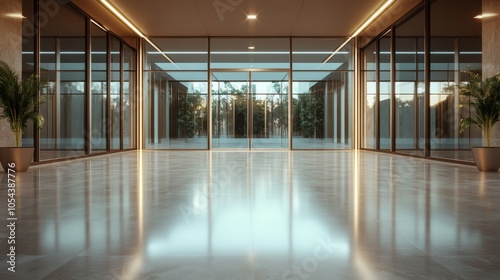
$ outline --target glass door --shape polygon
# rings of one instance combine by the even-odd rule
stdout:
[[[288,72],[261,72],[251,72],[252,92],[251,108],[252,122],[251,149],[265,149],[272,148],[277,149],[289,147],[288,142],[288,99],[289,77]]]
[[[288,71],[218,71],[211,74],[212,92],[212,136],[211,147],[215,149],[281,149],[289,147],[288,134],[288,99],[289,77]]]
[[[211,74],[212,84],[212,148],[243,148],[248,149],[250,146],[249,140],[248,125],[249,89],[250,87],[249,72],[214,72]]]

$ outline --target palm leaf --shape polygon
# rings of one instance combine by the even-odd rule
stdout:
[[[27,125],[28,121],[32,120],[37,127],[41,127],[44,121],[42,116],[38,112],[38,107],[41,101],[39,95],[39,91],[43,84],[39,82],[37,77],[34,75],[23,81],[21,81],[18,75],[4,61],[0,61],[0,105],[3,109],[3,112],[0,117],[8,120],[12,130],[16,135],[16,145],[19,146],[20,135],[23,132]]]
[[[471,72],[467,72],[469,76],[469,81],[462,83],[458,86],[461,94],[466,97],[467,103],[474,111],[474,115],[471,117],[461,119],[460,130],[463,133],[470,125],[474,125],[483,131],[487,138],[488,146],[490,142],[490,133],[491,129],[496,123],[500,121],[500,73],[492,77],[486,78],[483,80],[479,74]]]

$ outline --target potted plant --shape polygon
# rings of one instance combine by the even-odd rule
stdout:
[[[486,140],[486,147],[473,147],[472,150],[475,162],[480,172],[497,172],[500,167],[500,147],[491,147],[491,135],[493,126],[500,121],[500,73],[492,77],[486,78],[483,80],[479,74],[468,72],[470,78],[468,82],[459,84],[459,89],[462,95],[467,99],[466,103],[476,112],[470,117],[461,119],[461,133],[471,125],[478,127],[482,132]]]
[[[0,161],[5,171],[8,171],[8,163],[15,163],[15,172],[24,172],[29,168],[34,152],[34,148],[22,148],[21,144],[22,135],[29,120],[32,120],[34,124],[40,128],[44,122],[42,115],[38,111],[38,106],[41,100],[38,93],[41,85],[36,76],[32,75],[27,79],[22,81],[16,73],[4,61],[0,61],[0,106],[3,110],[0,118],[7,119],[15,136],[16,147],[6,147],[0,148]]]

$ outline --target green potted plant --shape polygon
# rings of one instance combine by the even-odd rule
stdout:
[[[35,125],[41,128],[44,122],[42,115],[38,111],[38,106],[41,100],[38,93],[42,85],[34,75],[23,81],[19,77],[4,61],[0,61],[0,106],[3,110],[0,118],[7,120],[15,136],[16,147],[4,147],[0,148],[0,161],[5,171],[7,171],[9,163],[15,163],[15,168],[16,172],[24,172],[29,168],[34,152],[34,148],[22,148],[22,135],[26,127],[29,120],[32,120]]]
[[[492,129],[495,124],[500,121],[500,73],[488,78],[483,79],[479,74],[468,72],[469,77],[469,81],[461,83],[459,86],[460,93],[465,97],[466,103],[475,111],[472,116],[461,119],[461,133],[471,125],[478,127],[482,132],[486,140],[486,147],[473,147],[472,150],[476,164],[479,170],[483,172],[497,172],[500,167],[500,147],[491,147],[491,141]]]

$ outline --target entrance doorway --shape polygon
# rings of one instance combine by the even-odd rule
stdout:
[[[289,91],[290,83],[288,70],[253,70],[223,71],[219,70],[211,72],[212,111],[211,116],[212,131],[211,136],[211,149],[289,149]]]

